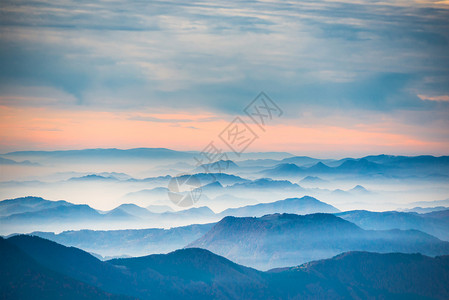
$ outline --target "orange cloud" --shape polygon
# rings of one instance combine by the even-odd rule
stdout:
[[[449,101],[449,95],[435,96],[418,95],[418,96],[421,100],[436,101]]]

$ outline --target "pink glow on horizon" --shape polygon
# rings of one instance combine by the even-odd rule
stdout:
[[[105,148],[163,147],[178,150],[201,150],[212,140],[218,140],[217,136],[233,117],[219,116],[209,113],[194,114],[184,113],[156,114],[141,112],[112,112],[74,111],[26,107],[18,108],[2,106],[0,110],[0,149],[4,152],[18,150],[37,150]],[[262,132],[257,127],[253,128],[260,137],[248,148],[248,152],[259,151],[284,151],[296,154],[306,154],[319,156],[381,153],[401,154],[430,154],[445,155],[449,149],[449,142],[426,140],[394,131],[395,124],[385,124],[370,126],[356,126],[352,128],[347,127],[312,124],[305,128],[291,122],[289,124],[268,126],[266,132]]]

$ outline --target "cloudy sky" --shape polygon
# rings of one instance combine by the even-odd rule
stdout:
[[[269,1],[99,1],[92,3],[71,0],[57,1],[1,0],[0,8],[0,151],[52,149],[163,147],[181,150],[201,150],[237,116],[249,122],[242,110],[263,90],[283,110],[283,115],[272,120],[263,131],[256,127],[252,127],[259,137],[247,150],[252,151],[288,151],[293,153],[320,156],[338,156],[382,153],[401,154],[449,154],[449,1]]]

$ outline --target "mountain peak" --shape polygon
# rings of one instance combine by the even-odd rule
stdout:
[[[261,172],[267,176],[282,176],[297,175],[297,173],[301,172],[302,168],[293,163],[281,163],[270,169]]]
[[[309,196],[305,196],[301,198],[289,198],[269,203],[263,203],[236,208],[228,209],[219,214],[223,216],[236,216],[240,217],[253,216],[260,217],[264,215],[276,213],[283,213],[306,214],[322,212],[327,213],[335,213],[340,211],[333,206],[327,204]]]
[[[326,172],[332,169],[332,168],[328,166],[322,162],[321,161],[312,166],[307,169],[308,171],[317,172]]]

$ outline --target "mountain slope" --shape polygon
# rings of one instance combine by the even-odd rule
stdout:
[[[118,294],[122,294],[126,293],[127,289],[126,285],[120,283],[127,278],[120,270],[106,263],[100,261],[91,255],[77,248],[64,246],[48,240],[33,236],[19,235],[7,239],[8,242],[14,245],[33,259],[40,264],[54,271],[98,287],[111,293]]]
[[[321,212],[326,213],[334,213],[339,211],[338,209],[330,205],[308,196],[305,196],[301,198],[291,198],[269,203],[264,203],[236,208],[226,210],[219,214],[221,216],[251,217],[260,217],[264,215],[276,213],[283,213],[306,214]]]
[[[8,216],[13,214],[17,214],[31,212],[39,211],[40,210],[53,208],[61,206],[70,206],[74,204],[62,200],[58,201],[49,201],[44,199],[40,197],[36,197],[28,196],[29,197],[24,197],[13,199],[9,199],[0,201],[0,216]]]
[[[289,214],[276,214],[264,216],[260,218],[246,218],[226,217],[219,222],[207,233],[201,238],[187,246],[204,248],[242,264],[260,269],[266,269],[303,263],[309,261],[333,256],[341,252],[359,250],[382,252],[398,252],[413,253],[418,252],[429,255],[436,255],[449,254],[449,243],[441,241],[434,237],[418,231],[403,231],[399,230],[381,231],[372,231],[364,230],[352,223],[330,214],[313,214],[304,216]]]
[[[295,164],[293,163],[285,163],[277,165],[274,168],[263,171],[262,174],[269,177],[274,177],[295,176],[299,176],[303,169]]]
[[[169,229],[161,229],[157,228],[134,230],[120,230],[98,231],[91,230],[67,231],[57,234],[49,232],[34,232],[30,235],[33,235],[48,239],[63,245],[76,247],[86,251],[106,256],[120,256],[124,255],[139,256],[155,253],[167,253],[180,248],[204,235],[214,224],[208,224],[192,225],[181,227],[176,227]]]
[[[343,212],[336,215],[357,225],[365,229],[380,230],[399,229],[403,230],[414,229],[422,231],[435,236],[442,240],[449,241],[449,220],[448,209],[439,212],[422,214],[403,212],[392,211],[386,212],[375,212],[360,210]]]
[[[253,269],[236,264],[220,256],[213,254],[207,250],[195,248],[189,248],[175,251],[165,255],[152,255],[143,257],[122,259],[116,259],[109,261],[111,264],[123,267],[129,272],[136,274],[137,285],[145,288],[144,293],[153,291],[153,295],[157,297],[191,299],[240,299],[259,298],[270,291],[263,287],[263,273]],[[156,286],[154,280],[148,280],[145,274],[154,274],[155,277],[163,276],[170,280],[160,280]],[[158,294],[154,295],[154,291],[159,291],[162,295]]]
[[[106,212],[98,211],[87,205],[83,204],[74,204],[63,201],[51,201],[36,197],[20,198],[0,201],[0,213],[9,214],[0,217],[0,234],[7,235],[18,233],[26,233],[34,231],[59,231],[89,229],[107,229],[140,228],[183,226],[190,224],[215,222],[220,219],[214,212],[207,207],[194,207],[186,210],[157,213],[151,212],[144,208],[131,204],[125,204]]]
[[[123,289],[128,296],[143,299],[331,299],[367,298],[388,299],[413,299],[427,297],[434,299],[447,299],[449,291],[448,281],[449,271],[449,256],[433,258],[415,254],[384,254],[355,252],[345,253],[330,259],[311,262],[298,267],[279,269],[263,272],[239,265],[206,250],[195,248],[178,250],[165,255],[151,255],[137,258],[117,259],[102,263],[88,254],[75,248],[68,248],[37,237],[20,236],[6,240],[0,239],[0,264],[2,271],[0,275],[0,294],[2,298],[55,299],[93,299],[116,298],[99,290],[98,286],[103,285],[105,290]],[[80,278],[80,281],[73,280],[72,276]],[[98,287],[90,287],[87,283],[91,283]]]
[[[119,297],[108,294],[93,286],[66,276],[61,273],[56,272],[38,263],[33,259],[12,243],[0,237],[0,298],[5,299],[121,299],[126,297]],[[40,251],[39,248],[34,251]]]
[[[393,253],[383,254],[363,252],[349,252],[337,256],[333,258],[319,261],[315,261],[289,270],[305,272],[316,275],[316,276],[341,283],[357,291],[362,298],[366,298],[366,291],[370,291],[373,296],[380,296],[386,292],[390,293],[390,298],[397,298],[401,296],[407,299],[418,297],[427,297],[431,299],[449,299],[449,271],[449,256],[443,256],[432,258],[419,254],[411,254]]]

